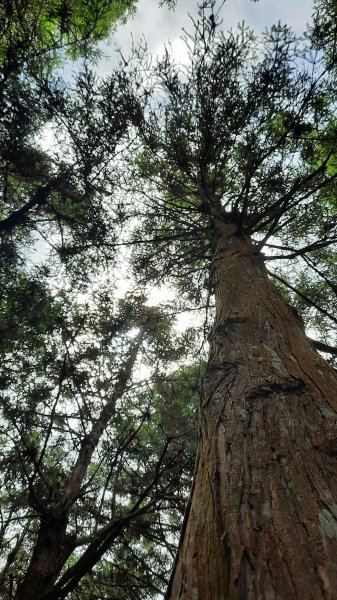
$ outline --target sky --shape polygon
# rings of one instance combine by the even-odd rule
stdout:
[[[179,62],[184,62],[184,45],[180,38],[183,27],[187,30],[191,29],[191,20],[189,16],[197,17],[197,0],[177,0],[176,10],[170,10],[166,7],[159,7],[159,0],[139,0],[136,15],[123,26],[119,25],[117,30],[111,38],[109,45],[102,43],[102,51],[106,56],[102,58],[99,64],[99,72],[103,75],[109,74],[114,63],[113,58],[116,46],[120,47],[125,56],[128,56],[132,43],[132,38],[136,42],[142,39],[142,35],[146,39],[149,51],[155,56],[162,53],[166,43],[170,41],[175,55]],[[312,0],[260,0],[256,2],[249,0],[227,0],[221,12],[223,20],[222,27],[225,31],[243,21],[257,33],[262,33],[266,27],[279,22],[290,25],[297,34],[301,35],[306,29],[306,24],[310,22],[313,10],[312,5]]]
[[[198,0],[177,0],[176,10],[171,10],[165,6],[159,7],[160,0],[139,0],[135,15],[127,20],[126,24],[118,26],[108,42],[101,43],[100,47],[103,55],[97,65],[97,72],[102,76],[109,75],[117,63],[117,47],[121,49],[126,58],[131,52],[132,42],[136,43],[142,39],[146,40],[148,49],[153,56],[157,56],[163,53],[166,44],[170,42],[177,62],[182,63],[186,61],[186,47],[181,39],[182,29],[192,30],[191,16],[197,18],[198,6]],[[226,0],[221,12],[221,16],[223,20],[221,27],[225,30],[236,27],[238,23],[243,21],[258,34],[263,32],[266,28],[280,21],[291,26],[297,35],[302,35],[311,19],[313,11],[312,0],[260,0],[256,2],[249,0]],[[41,140],[41,146],[49,151],[55,142],[51,129],[47,127],[43,133]],[[66,81],[71,81],[72,77],[79,69],[72,63],[66,63],[62,70],[62,75]]]

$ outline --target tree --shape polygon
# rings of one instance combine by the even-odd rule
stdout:
[[[215,2],[204,3],[193,36],[186,35],[190,62],[182,69],[167,54],[152,71],[150,83],[132,72],[136,92],[141,88],[150,99],[138,128],[143,147],[138,151],[133,177],[138,209],[133,214],[142,220],[134,235],[136,268],[144,280],[176,280],[181,290],[200,302],[208,291],[215,294],[215,317],[209,338],[210,352],[199,405],[197,466],[176,562],[167,594],[167,599],[214,598],[333,598],[337,588],[336,552],[337,548],[336,477],[336,373],[317,352],[316,347],[335,352],[335,312],[326,308],[327,301],[335,302],[336,203],[335,130],[330,125],[334,119],[334,89],[328,65],[299,42],[287,27],[275,26],[264,36],[263,46],[246,28],[224,35],[216,26]],[[319,343],[307,338],[300,314],[284,300],[288,289],[288,299],[297,294],[307,323],[322,319],[330,324],[328,336]],[[290,264],[280,272],[276,264]],[[265,269],[268,260],[273,271]]]
[[[84,70],[71,91],[45,84],[38,108],[31,103],[36,89],[28,85],[24,104],[10,103],[17,108],[17,121],[4,121],[3,167],[2,188],[1,250],[3,258],[1,269],[1,384],[4,391],[0,404],[2,428],[2,495],[1,594],[6,598],[64,598],[70,595],[83,598],[144,597],[153,598],[166,584],[177,531],[193,457],[184,449],[190,433],[185,413],[174,431],[159,401],[153,404],[155,380],[164,382],[159,365],[179,357],[167,318],[142,306],[143,298],[114,305],[114,286],[98,293],[108,260],[111,268],[117,253],[109,247],[115,239],[115,223],[121,213],[105,209],[117,179],[111,169],[116,147],[122,143],[131,119],[137,118],[137,105],[125,104],[127,81],[119,74],[100,84],[90,71]],[[63,151],[44,153],[35,144],[31,132],[32,124],[39,123],[40,111],[52,117]],[[48,258],[43,264],[28,264],[37,239],[48,244]],[[151,374],[142,383],[133,378],[133,366],[145,363],[139,355],[147,353]],[[78,304],[76,293],[87,294],[87,305]],[[139,326],[142,312],[144,320],[135,341],[130,333]],[[142,545],[151,552],[151,560],[144,562]],[[25,114],[29,114],[27,132],[20,126]],[[128,564],[128,581],[124,574]]]
[[[55,266],[65,278],[63,298],[65,317],[54,295],[36,284],[34,293],[43,318],[34,323],[34,308],[13,324],[22,337],[16,346],[9,334],[6,344],[9,390],[2,403],[7,435],[7,457],[6,482],[11,492],[3,528],[7,535],[6,594],[13,597],[13,578],[20,580],[16,597],[64,598],[69,592],[73,597],[123,597],[121,581],[129,564],[129,598],[158,593],[167,576],[163,564],[173,549],[171,538],[179,520],[181,468],[190,458],[180,446],[171,411],[176,382],[155,381],[149,392],[158,409],[147,429],[147,394],[132,393],[139,382],[128,378],[140,334],[144,352],[164,354],[170,344],[166,326],[153,332],[153,312],[135,300],[136,319],[113,322],[113,354],[104,344],[104,332],[85,326],[91,310],[86,306],[84,322],[66,299],[70,280],[83,293],[94,288],[98,279],[85,283],[98,267],[94,252],[112,252],[123,243],[134,247],[134,267],[144,282],[176,281],[182,295],[216,313],[209,337],[210,353],[202,388],[198,419],[199,439],[196,474],[187,508],[178,555],[166,597],[171,598],[245,597],[332,598],[336,587],[336,428],[335,373],[314,348],[335,351],[334,280],[336,240],[334,85],[330,77],[331,61],[312,60],[311,49],[300,44],[286,27],[273,27],[262,43],[244,28],[226,36],[220,32],[214,2],[204,3],[193,36],[186,36],[191,62],[181,70],[167,54],[145,82],[140,78],[149,64],[129,62],[130,83],[124,73],[114,74],[124,125],[106,133],[109,114],[109,81],[97,87],[87,70],[79,79],[79,96],[74,100],[56,90],[44,89],[45,107],[68,128],[71,149],[61,170],[58,158],[35,155],[33,179],[13,169],[16,186],[4,179],[3,189],[10,192],[3,220],[4,254],[12,258],[18,315],[31,284],[20,270],[20,246],[38,226],[53,245]],[[107,405],[113,408],[113,426],[98,440],[92,473],[87,462],[88,447],[105,419]],[[321,328],[322,338],[315,343],[305,336],[302,318],[285,300],[296,304],[305,320]],[[126,438],[130,444],[114,475],[100,463],[106,452],[120,458]],[[152,507],[167,500],[170,517],[152,519]],[[155,545],[161,544],[144,578],[144,557],[139,540],[151,556]],[[123,388],[122,409],[115,415],[114,392]],[[125,223],[128,216],[137,223],[131,240]],[[113,312],[108,302],[97,302],[99,313]],[[43,336],[35,348],[30,336],[34,328]],[[61,388],[59,412],[49,404]],[[54,388],[30,393],[51,378]],[[28,208],[16,222],[15,205]],[[15,539],[12,518],[24,534]],[[107,396],[97,372],[100,368],[109,391]],[[1,309],[6,315],[12,306],[6,297]],[[95,509],[102,499],[104,524]],[[23,379],[18,374],[17,364],[22,364]],[[42,203],[34,201],[43,189]],[[123,199],[125,189],[135,196]],[[173,441],[173,459],[167,447]],[[68,179],[55,181],[55,173]],[[66,370],[61,359],[65,347]],[[160,436],[164,412],[166,426]],[[86,573],[95,564],[93,577]]]
[[[39,284],[31,292],[33,309],[37,307],[40,294],[38,327],[44,322],[44,332],[28,321],[29,298],[26,282],[25,289],[26,306],[22,317],[17,309],[15,316],[24,330],[12,348],[5,347],[2,353],[2,380],[6,379],[6,391],[1,398],[1,555],[4,560],[0,575],[1,598],[59,599],[69,597],[128,598],[155,597],[167,583],[169,563],[167,552],[171,555],[194,456],[189,445],[194,442],[191,413],[194,409],[193,393],[184,391],[196,377],[190,369],[164,376],[164,370],[185,351],[186,339],[174,340],[170,332],[170,319],[157,310],[144,306],[142,298],[131,297],[112,306],[109,287],[94,292],[94,306],[89,302],[82,306],[63,292],[58,297],[48,298]],[[151,371],[145,380],[131,374],[141,362]],[[144,559],[143,545],[151,557]],[[176,413],[174,422],[169,418],[172,410]]]
[[[173,363],[185,349],[185,342],[175,343],[170,331],[170,319],[143,305],[141,296],[113,305],[113,289],[100,294],[89,276],[102,269],[102,256],[112,262],[110,245],[115,238],[116,214],[105,208],[116,182],[111,167],[117,145],[122,144],[128,127],[139,117],[131,95],[125,105],[127,81],[121,74],[100,85],[88,69],[83,70],[71,91],[51,74],[65,53],[73,56],[88,55],[93,43],[108,33],[111,17],[121,13],[121,3],[37,5],[7,4],[1,50],[1,213],[1,296],[0,300],[1,356],[1,478],[0,593],[5,599],[51,598],[153,598],[166,587],[193,459],[193,430],[190,413],[193,409],[193,394],[185,392],[186,383],[196,379],[194,370],[173,373]],[[48,121],[53,123],[63,143],[61,152],[43,152],[37,142],[37,134]],[[53,248],[47,264],[28,266],[32,249],[42,239]],[[134,366],[146,363],[151,372],[144,382],[132,376]],[[90,297],[85,307],[75,299],[79,290]],[[175,423],[170,419],[169,408],[175,412]],[[172,374],[163,374],[163,364]],[[94,22],[87,11],[94,10]],[[152,556],[144,558],[144,548]],[[61,285],[56,279],[62,273]]]

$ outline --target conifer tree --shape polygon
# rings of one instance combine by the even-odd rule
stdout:
[[[214,295],[215,314],[209,337],[209,357],[199,404],[197,465],[176,562],[167,594],[167,599],[274,598],[333,598],[337,590],[336,444],[337,436],[336,371],[318,354],[317,349],[336,354],[335,279],[336,231],[336,148],[333,61],[313,52],[285,26],[273,26],[260,41],[246,27],[224,34],[218,24],[215,2],[203,3],[192,35],[185,34],[190,60],[181,68],[168,53],[150,70],[151,78],[144,81],[134,71],[133,79],[148,101],[138,130],[143,148],[137,154],[133,177],[140,224],[134,235],[134,265],[143,281],[175,281],[181,291],[203,304],[208,293]]]
[[[1,423],[0,594],[4,599],[109,598],[153,598],[166,587],[193,458],[193,429],[189,412],[193,411],[191,392],[185,392],[182,380],[194,381],[195,373],[174,374],[173,362],[182,353],[186,342],[175,343],[169,318],[145,305],[141,295],[117,302],[114,287],[97,288],[106,260],[113,262],[116,213],[105,208],[116,182],[111,166],[117,145],[122,143],[128,127],[137,117],[137,104],[132,106],[134,98],[125,91],[128,83],[122,73],[102,84],[86,68],[71,87],[55,77],[53,71],[65,56],[92,56],[93,44],[104,37],[113,22],[131,2],[7,3],[0,10],[4,34],[0,48],[0,126],[1,190],[0,239]],[[53,150],[43,151],[37,140],[47,122],[57,129],[58,138]],[[135,367],[145,363],[151,374],[142,382],[134,375]],[[176,412],[175,424],[169,418],[168,405]],[[87,303],[78,302],[77,293],[87,296]],[[42,246],[46,261],[38,254]],[[163,374],[163,363],[171,375]],[[145,548],[152,556],[144,558]]]

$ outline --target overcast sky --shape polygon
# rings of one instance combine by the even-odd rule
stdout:
[[[153,55],[161,53],[166,42],[171,41],[176,58],[183,60],[183,45],[180,39],[182,28],[191,29],[191,22],[188,15],[197,16],[197,0],[177,0],[177,6],[174,11],[158,6],[160,0],[140,0],[136,14],[123,26],[119,26],[112,38],[109,47],[102,45],[103,52],[107,55],[114,55],[114,45],[119,45],[127,56],[131,44],[132,36],[136,43],[143,35],[147,41],[148,47]],[[312,0],[260,0],[256,3],[249,0],[227,0],[221,13],[223,19],[222,28],[226,30],[244,20],[256,33],[261,33],[265,28],[280,21],[292,26],[295,32],[300,35],[305,31],[306,25],[311,19],[312,11]],[[106,57],[100,61],[99,70],[102,74],[107,74],[111,71],[112,60]]]
[[[191,30],[191,21],[188,15],[197,16],[197,0],[177,0],[177,8],[173,11],[159,5],[159,0],[139,0],[137,11],[134,17],[128,20],[124,26],[119,25],[112,37],[109,45],[102,44],[102,49],[106,57],[99,61],[98,70],[101,75],[109,74],[115,61],[111,58],[115,53],[116,45],[121,47],[124,54],[128,56],[132,43],[132,36],[136,43],[144,36],[147,41],[148,47],[152,55],[159,55],[163,50],[165,45],[170,40],[177,59],[183,61],[184,55],[183,50],[184,46],[180,39],[182,29]],[[222,27],[225,31],[243,21],[257,33],[263,32],[265,28],[279,21],[290,25],[299,36],[306,30],[306,24],[311,21],[312,7],[312,0],[260,0],[256,3],[249,0],[227,0],[221,14],[223,20]],[[50,150],[54,143],[52,131],[47,127],[41,140],[42,147]],[[35,247],[36,255],[31,259],[35,263],[39,262],[36,256],[44,257],[46,244],[38,242]],[[72,64],[67,64],[64,70],[66,80],[76,70]],[[156,289],[156,295],[152,302],[161,300]],[[167,289],[165,288],[163,297],[167,298]],[[183,315],[184,323],[187,315]]]

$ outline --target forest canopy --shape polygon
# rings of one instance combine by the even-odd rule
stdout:
[[[101,78],[93,62],[99,42],[137,7],[133,2],[4,3],[0,15],[5,33],[0,44],[0,131],[1,185],[0,218],[1,286],[0,309],[1,394],[0,593],[5,600],[117,599],[176,598],[203,598],[210,588],[215,599],[253,590],[251,598],[259,598],[261,585],[277,591],[286,579],[288,598],[297,598],[307,571],[317,598],[323,598],[326,578],[335,582],[335,512],[336,408],[333,397],[336,349],[337,157],[335,90],[335,20],[327,2],[317,3],[313,21],[305,36],[297,36],[288,25],[276,24],[259,36],[243,24],[227,32],[221,20],[223,3],[205,1],[183,36],[187,59],[182,65],[169,46],[159,58],[151,58],[144,44],[134,45],[131,56],[121,56],[111,75]],[[63,59],[86,58],[74,77],[65,82],[57,69]],[[271,574],[266,575],[261,548],[268,548]],[[47,149],[40,138],[48,128],[55,142]],[[276,530],[285,560],[273,554]],[[206,568],[212,556],[213,573]]]

